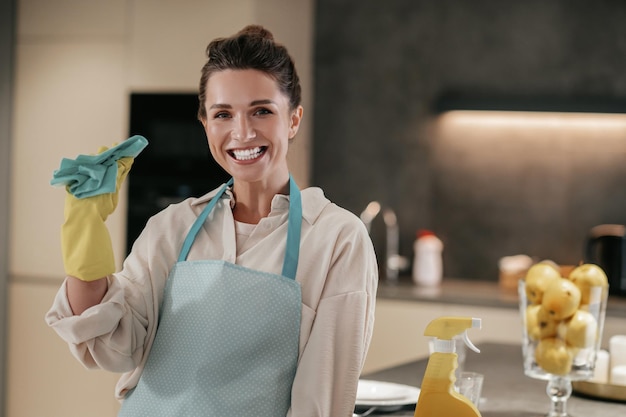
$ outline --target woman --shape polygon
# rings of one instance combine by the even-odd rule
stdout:
[[[151,217],[119,273],[92,267],[95,258],[111,245],[91,241],[74,244],[90,228],[73,219],[86,217],[80,205],[98,204],[87,199],[77,200],[68,195],[63,236],[64,259],[68,275],[47,316],[47,321],[67,343],[82,364],[123,373],[115,392],[122,401],[121,416],[319,416],[338,417],[352,415],[358,380],[372,333],[378,268],[367,230],[357,217],[327,200],[319,188],[298,189],[289,172],[286,157],[289,143],[297,133],[303,116],[297,72],[285,47],[274,42],[272,34],[260,26],[249,26],[230,38],[217,39],[209,44],[200,82],[198,117],[204,127],[212,156],[233,178],[230,182],[200,198],[190,198]],[[118,189],[133,161],[127,157],[119,162]],[[102,228],[106,213],[95,222]],[[84,254],[89,244],[99,248]]]

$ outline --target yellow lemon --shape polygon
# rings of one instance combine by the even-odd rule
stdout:
[[[556,338],[547,338],[540,341],[537,346],[535,352],[535,359],[538,365],[546,372],[557,375],[567,375],[571,370],[574,356],[563,340]]]
[[[548,285],[553,281],[561,278],[560,274],[552,265],[545,263],[537,263],[530,268],[526,274],[525,279],[525,287],[528,300],[533,304],[541,304],[544,292]]]
[[[545,290],[542,299],[542,306],[553,320],[561,320],[569,318],[575,313],[579,306],[581,301],[581,290],[571,281],[565,278],[561,278],[557,280],[552,280]]]

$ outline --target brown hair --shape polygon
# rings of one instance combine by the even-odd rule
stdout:
[[[231,69],[241,70],[250,69],[262,71],[276,80],[281,91],[289,98],[291,111],[301,103],[301,89],[294,63],[286,48],[281,44],[275,42],[272,33],[260,25],[248,25],[236,34],[227,38],[219,38],[210,42],[206,50],[207,60],[202,69],[198,97],[199,101],[198,120],[206,119],[205,101],[206,97],[206,86],[211,75],[216,72]]]

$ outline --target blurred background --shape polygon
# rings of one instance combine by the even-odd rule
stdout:
[[[365,2],[317,0],[315,20],[313,182],[322,186],[332,199],[357,212],[373,199],[396,210],[401,235],[400,254],[410,257],[416,229],[431,229],[445,242],[444,263],[448,276],[477,280],[496,280],[499,257],[521,253],[563,264],[577,264],[582,258],[583,242],[590,227],[600,223],[625,223],[626,199],[622,184],[626,182],[626,125],[623,113],[626,109],[626,34],[618,24],[626,15],[626,3],[613,1],[509,1],[417,1]],[[623,112],[609,119],[563,117],[558,113],[546,118],[531,114],[506,121],[500,116],[442,117],[444,110],[469,110],[473,109],[507,110],[511,109],[567,111],[582,110]]]
[[[476,283],[498,281],[498,259],[519,253],[564,264],[578,264],[589,228],[602,223],[626,224],[626,120],[626,3],[614,0],[497,1],[493,0],[394,0],[383,2],[348,0],[156,0],[0,0],[0,295],[2,299],[0,350],[3,356],[3,392],[5,416],[114,416],[118,406],[112,391],[117,375],[82,369],[42,320],[63,277],[59,240],[64,193],[47,185],[61,158],[90,152],[134,134],[144,134],[152,144],[137,162],[115,215],[108,222],[120,264],[147,216],[175,200],[211,190],[224,176],[210,161],[196,114],[196,89],[207,43],[215,37],[231,35],[250,22],[266,25],[294,56],[303,87],[305,120],[288,158],[299,186],[321,186],[331,200],[359,215],[373,199],[394,210],[399,224],[399,254],[410,260],[417,229],[431,229],[444,241],[444,276]],[[379,253],[385,242],[376,227],[372,235]]]

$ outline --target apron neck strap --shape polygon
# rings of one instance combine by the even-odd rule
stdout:
[[[290,191],[287,239],[285,256],[283,264],[282,275],[291,279],[295,279],[299,257],[302,217],[302,204],[300,190],[290,174],[289,183]],[[191,247],[198,233],[208,216],[225,192],[234,182],[232,177],[227,183],[223,185],[214,197],[210,201],[200,214],[192,226],[183,244],[178,259],[179,262],[186,261],[188,255]]]
[[[232,177],[228,182],[224,184],[200,214],[192,226],[185,239],[178,258],[178,262],[186,261],[188,255],[191,247],[198,233],[208,216],[224,193],[225,193],[226,189],[232,185],[234,181]]]
[[[290,176],[290,196],[289,203],[288,226],[285,258],[283,265],[282,275],[295,280],[299,256],[299,252],[301,235],[302,213],[302,204],[300,191],[291,175]]]

